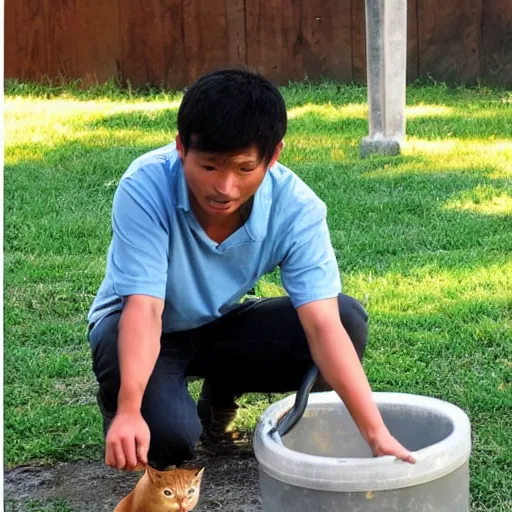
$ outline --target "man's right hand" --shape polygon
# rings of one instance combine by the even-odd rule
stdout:
[[[106,435],[106,444],[105,463],[109,466],[119,469],[124,469],[131,470],[135,469],[138,463],[143,465],[147,464],[147,454],[149,449],[150,437],[150,431],[146,422],[140,412],[120,412],[114,418]]]

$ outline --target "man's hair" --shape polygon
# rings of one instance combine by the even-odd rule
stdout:
[[[229,153],[255,146],[260,158],[267,166],[271,160],[277,146],[284,136],[287,128],[287,116],[285,102],[279,90],[268,80],[259,74],[245,69],[225,69],[206,74],[200,78],[186,91],[178,113],[178,130],[185,152],[194,149],[202,152],[221,153]]]

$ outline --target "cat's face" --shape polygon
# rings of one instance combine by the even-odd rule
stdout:
[[[204,468],[198,469],[170,469],[166,471],[157,471],[147,466],[146,469],[154,494],[154,503],[158,505],[158,512],[190,512],[196,505],[199,498],[200,486]]]

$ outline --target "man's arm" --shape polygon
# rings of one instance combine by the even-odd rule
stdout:
[[[149,429],[141,414],[142,399],[148,382],[154,368],[160,349],[160,341],[162,328],[161,319],[165,301],[153,297],[141,295],[133,295],[128,297],[119,322],[118,347],[121,384],[118,396],[117,413],[109,429],[106,440],[106,464],[121,469],[125,468],[132,469],[136,467],[137,461],[146,464],[150,437]]]
[[[327,383],[335,390],[343,401],[363,436],[370,446],[375,456],[391,455],[411,463],[415,462],[410,452],[391,436],[372,397],[370,386],[356,352],[350,339],[340,320],[337,298],[309,302],[297,308],[298,315],[306,334],[313,359]]]
[[[167,200],[158,190],[158,178],[167,171],[154,161],[143,165],[138,161],[134,161],[121,181],[114,195],[112,211],[112,239],[108,262],[113,288],[118,295],[127,298],[118,326],[118,350],[121,382],[119,391],[117,412],[107,432],[105,459],[106,464],[117,468],[133,469],[138,461],[145,464],[149,448],[150,430],[141,413],[142,398],[159,353],[168,266],[168,254],[170,242],[166,211],[168,205]]]
[[[121,379],[121,384],[118,399],[118,412],[140,412],[143,395],[160,351],[160,341],[162,330],[162,323],[161,319],[165,301],[153,297],[141,295],[134,295],[127,298],[119,323],[119,359]]]

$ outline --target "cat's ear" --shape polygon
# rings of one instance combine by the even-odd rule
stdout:
[[[205,468],[205,467],[201,468],[200,468],[196,471],[195,476],[197,479],[201,479],[203,475]]]
[[[149,464],[146,464],[144,467],[145,470],[151,482],[153,482],[154,478],[154,471]]]
[[[162,476],[159,471],[153,468],[147,464],[145,467],[147,473],[150,480],[153,484],[157,485],[161,482],[162,478]]]

